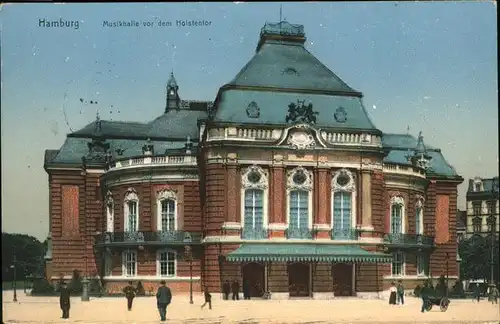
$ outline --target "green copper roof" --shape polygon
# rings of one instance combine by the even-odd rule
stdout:
[[[214,117],[214,121],[241,123],[276,124],[286,124],[286,117],[288,113],[289,105],[294,102],[296,105],[298,100],[305,101],[305,104],[311,103],[314,111],[318,112],[316,119],[316,127],[324,128],[335,127],[376,130],[376,128],[370,119],[363,105],[361,98],[357,97],[340,96],[286,92],[258,91],[232,89],[223,91],[218,103],[217,112]],[[259,109],[258,117],[252,117],[246,112],[251,102],[255,102]],[[344,108],[346,115],[346,121],[340,122],[335,119],[335,113],[340,107]]]
[[[307,50],[305,48],[303,44],[287,41],[267,40],[253,57],[243,68],[229,84],[230,85],[261,87],[270,87],[284,89],[294,89],[333,92],[346,92],[359,95],[356,91],[351,88]]]
[[[394,163],[406,165],[411,165],[411,162],[407,158],[408,154],[413,154],[413,150],[417,149],[419,145],[425,146],[427,154],[432,158],[430,161],[430,168],[427,172],[427,174],[449,177],[457,177],[459,176],[454,167],[447,162],[440,150],[428,145],[422,141],[421,143],[413,136],[409,134],[383,134],[382,139],[383,147],[389,151],[388,155],[384,159],[384,163]]]
[[[339,245],[317,244],[298,244],[276,243],[246,243],[241,245],[238,249],[228,254],[227,260],[231,262],[326,262],[353,262],[370,263],[377,262],[386,263],[391,262],[391,256],[376,252],[369,252],[356,245]]]
[[[120,136],[127,136],[134,135],[135,137],[146,136],[150,127],[147,123],[133,122],[115,121],[101,120],[101,135],[105,137]],[[81,129],[70,134],[70,136],[75,136],[79,137],[92,136],[96,130],[95,121],[88,124]]]
[[[149,125],[150,128],[147,134],[148,137],[157,138],[167,138],[172,139],[185,140],[187,136],[190,136],[191,140],[199,138],[199,132],[197,123],[199,119],[207,117],[207,112],[196,110],[173,109],[153,120]]]
[[[56,155],[54,153],[52,149],[45,155],[45,163],[62,164],[81,164],[83,156],[89,153],[88,143],[92,141],[90,138],[84,138],[68,137],[63,145]],[[110,144],[110,151],[114,158],[118,159],[141,156],[143,155],[142,149],[144,145],[148,143],[146,140],[110,139],[105,142]],[[178,151],[184,149],[184,142],[160,141],[153,141],[149,142],[154,146],[155,155],[161,155],[170,150],[173,151]],[[117,151],[122,151],[120,156]],[[196,150],[195,146],[192,150]]]

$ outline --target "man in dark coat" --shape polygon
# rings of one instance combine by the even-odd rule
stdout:
[[[62,312],[62,318],[64,319],[68,319],[69,317],[70,303],[70,291],[67,287],[66,283],[62,281],[60,289],[60,305]]]
[[[243,295],[245,300],[250,300],[250,289],[249,285],[248,280],[244,280],[243,283]]]
[[[165,280],[161,280],[161,285],[158,290],[156,295],[157,301],[157,305],[160,315],[161,320],[162,322],[166,321],[166,317],[167,307],[171,302],[172,296],[171,291],[166,285]]]
[[[231,287],[232,291],[232,299],[235,300],[239,300],[239,291],[240,287],[238,281],[236,280],[232,283]]]
[[[133,299],[134,299],[136,294],[136,290],[133,286],[132,280],[131,282],[130,280],[128,284],[123,290],[123,291],[127,300],[127,305],[128,311],[131,311],[132,309]]]
[[[229,298],[230,290],[231,290],[229,281],[227,280],[226,280],[223,285],[223,296],[224,300],[228,300]]]
[[[431,290],[428,283],[426,282],[420,292],[422,300],[422,304],[421,311],[422,313],[426,311],[426,306],[429,301],[429,297],[431,293]]]
[[[398,282],[397,289],[397,303],[403,305],[404,305],[404,287],[402,281],[403,280],[399,280]]]

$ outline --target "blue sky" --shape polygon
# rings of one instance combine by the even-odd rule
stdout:
[[[2,97],[2,231],[27,233],[43,239],[49,231],[48,177],[43,168],[43,150],[60,148],[69,129],[76,130],[95,119],[97,107],[103,119],[149,121],[164,112],[165,86],[170,72],[174,70],[183,99],[214,100],[219,87],[232,79],[254,54],[261,28],[266,21],[279,22],[279,3],[230,3],[108,4],[21,4],[3,6],[0,13],[2,36]],[[496,6],[490,2],[417,2],[385,3],[352,2],[348,3],[283,3],[283,16],[290,22],[305,25],[307,48],[351,87],[364,93],[364,102],[375,125],[385,132],[405,133],[408,125],[412,134],[422,131],[426,142],[441,149],[447,159],[465,179],[478,175],[487,177],[498,174],[498,110]],[[141,22],[155,20],[175,22],[171,27],[103,28],[103,21],[132,20]],[[79,29],[39,27],[39,19],[56,20],[79,20]],[[176,27],[175,20],[211,20],[209,27]],[[464,208],[465,185],[460,185],[459,207]],[[98,101],[98,105],[81,104],[79,98]]]

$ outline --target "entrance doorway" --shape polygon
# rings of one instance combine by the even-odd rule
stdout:
[[[335,296],[353,296],[353,264],[339,263],[332,266],[333,286]]]
[[[310,285],[311,281],[310,274],[310,265],[302,263],[294,263],[288,265],[289,289],[289,293],[290,297],[310,297]]]
[[[242,272],[243,278],[243,283],[247,284],[249,288],[250,297],[261,297],[265,289],[266,289],[265,284],[265,267],[263,264],[255,263],[248,263],[243,266]]]

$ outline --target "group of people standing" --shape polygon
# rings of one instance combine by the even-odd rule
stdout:
[[[223,299],[225,300],[229,300],[230,293],[232,293],[232,300],[239,300],[240,289],[240,285],[238,281],[234,280],[231,284],[227,279],[223,284],[222,288],[223,292]],[[243,283],[243,296],[245,300],[250,300],[250,287],[248,283],[248,281],[244,280]]]
[[[390,291],[389,304],[394,305],[400,305],[398,304],[404,305],[404,287],[402,283],[402,280],[399,280],[397,284],[394,282],[391,283]]]

